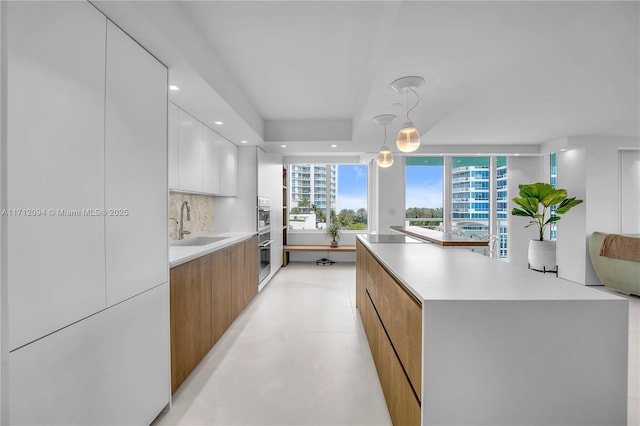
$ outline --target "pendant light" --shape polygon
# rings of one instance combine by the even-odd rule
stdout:
[[[411,152],[415,151],[420,147],[421,137],[419,132],[409,118],[409,113],[418,105],[420,98],[416,90],[419,87],[424,83],[424,79],[422,77],[414,76],[409,76],[397,79],[391,83],[391,88],[398,93],[406,93],[407,113],[407,120],[402,126],[396,137],[396,144],[399,150],[403,152]],[[416,103],[409,109],[409,92],[413,92],[416,96]]]
[[[390,167],[393,164],[394,160],[393,154],[389,147],[386,144],[387,129],[387,125],[392,123],[396,120],[397,116],[390,114],[377,115],[379,116],[374,117],[374,121],[378,124],[384,125],[384,140],[383,145],[380,149],[377,156],[377,163],[379,167],[386,168]]]

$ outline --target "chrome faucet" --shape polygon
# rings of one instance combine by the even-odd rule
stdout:
[[[184,208],[186,207],[187,211],[187,215],[186,220],[189,221],[191,220],[190,210],[190,206],[188,202],[189,201],[184,201],[181,206],[180,211],[180,217],[178,235],[178,240],[180,240],[184,239],[184,235],[186,234],[190,234],[192,232],[188,231],[184,231]]]

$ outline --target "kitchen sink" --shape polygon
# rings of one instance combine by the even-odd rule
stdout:
[[[211,237],[202,236],[198,237],[194,237],[181,240],[174,240],[170,241],[169,246],[201,246],[217,242],[228,238],[230,237]]]

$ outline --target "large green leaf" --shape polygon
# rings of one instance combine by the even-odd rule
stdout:
[[[516,197],[512,199],[515,203],[522,207],[522,209],[528,212],[530,216],[532,216],[537,213],[538,209],[538,200],[535,198],[524,198]]]
[[[531,217],[534,215],[530,212],[528,212],[517,208],[513,208],[511,214],[515,216]]]
[[[563,189],[557,189],[550,193],[541,201],[544,206],[547,207],[560,203],[567,197],[567,192]]]
[[[568,198],[564,200],[560,203],[556,209],[556,214],[563,214],[570,210],[572,208],[582,203],[583,201],[584,200],[579,200],[574,197],[572,198]]]
[[[544,225],[546,225],[550,223],[556,222],[562,218],[559,216],[551,216],[545,223],[544,221]]]
[[[556,190],[552,185],[545,183],[537,182],[539,183],[535,183],[526,185],[519,185],[520,193],[521,198],[534,198],[539,201],[546,199],[549,195],[553,194]]]

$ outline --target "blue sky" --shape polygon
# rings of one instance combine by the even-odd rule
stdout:
[[[338,165],[338,194],[337,199],[338,207],[336,213],[343,209],[352,209],[355,211],[360,208],[367,208],[367,166],[363,164],[356,164],[352,165]]]
[[[443,193],[443,166],[407,166],[406,171],[406,207],[424,207],[433,208],[442,207]],[[343,209],[350,209],[367,208],[367,166],[362,164],[354,165],[338,165],[338,212]]]
[[[443,166],[406,166],[406,207],[409,208],[413,207],[442,208],[443,204]]]

